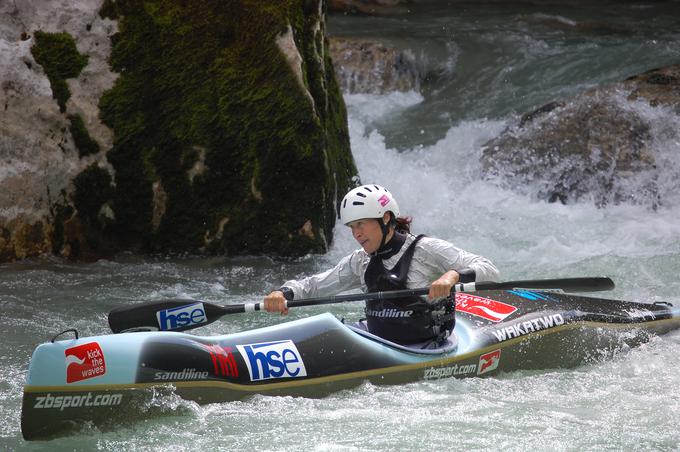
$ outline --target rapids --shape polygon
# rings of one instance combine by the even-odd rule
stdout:
[[[667,202],[656,210],[627,204],[598,208],[589,202],[567,205],[538,202],[525,190],[503,190],[480,178],[480,147],[526,111],[600,83],[620,80],[645,70],[680,62],[679,2],[626,2],[595,7],[580,1],[571,6],[493,3],[482,5],[440,2],[419,3],[410,14],[384,17],[330,16],[330,32],[336,35],[381,36],[417,55],[425,75],[421,93],[347,94],[351,143],[362,181],[389,186],[404,213],[414,217],[413,232],[444,238],[465,249],[492,258],[505,280],[607,275],[618,285],[607,297],[639,301],[680,303],[680,117],[645,105],[630,105],[656,118],[655,149],[663,161],[661,184]],[[338,223],[331,252],[291,261],[268,257],[122,256],[115,260],[80,265],[52,259],[0,265],[0,450],[273,450],[280,451],[315,450],[677,450],[680,440],[680,373],[674,363],[680,354],[680,331],[582,368],[506,374],[496,378],[445,379],[392,387],[366,385],[321,399],[257,396],[247,401],[201,406],[161,392],[152,404],[169,415],[110,433],[90,432],[45,443],[24,443],[19,426],[21,391],[33,347],[67,328],[77,328],[82,336],[107,333],[106,313],[114,307],[140,300],[176,297],[197,298],[216,303],[254,302],[286,280],[327,268],[356,247],[348,231]],[[254,313],[234,315],[193,332],[208,335],[229,333],[285,321],[280,316]],[[340,317],[355,318],[362,314],[361,302],[293,309],[288,318],[295,319],[327,310]]]

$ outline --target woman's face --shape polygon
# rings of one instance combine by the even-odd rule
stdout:
[[[353,221],[346,225],[351,228],[353,236],[366,252],[370,254],[376,252],[380,247],[382,240],[382,231],[378,220],[370,218]],[[386,214],[387,220],[383,217],[383,221],[389,221],[389,214]],[[391,235],[391,230],[386,240],[388,241]]]

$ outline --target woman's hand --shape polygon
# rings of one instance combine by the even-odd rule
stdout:
[[[451,290],[455,284],[459,282],[460,276],[456,271],[452,270],[447,272],[440,277],[431,284],[430,289],[428,295],[428,300],[433,300],[450,296]]]
[[[265,296],[264,301],[264,307],[267,312],[278,312],[282,315],[288,315],[288,308],[286,304],[286,300],[283,293],[283,292],[276,290]]]

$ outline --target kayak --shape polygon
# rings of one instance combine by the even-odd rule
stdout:
[[[21,427],[25,440],[44,440],[94,428],[103,431],[164,414],[155,401],[161,394],[172,394],[200,404],[240,400],[256,394],[319,397],[368,382],[380,385],[455,377],[485,377],[513,371],[573,367],[598,361],[623,348],[637,345],[680,327],[680,310],[669,303],[639,303],[562,293],[553,291],[517,289],[456,293],[456,323],[453,334],[439,348],[429,349],[401,345],[384,340],[366,331],[360,323],[347,324],[328,313],[234,334],[215,336],[200,336],[182,332],[162,331],[133,332],[51,341],[38,346],[32,356],[23,393]]]

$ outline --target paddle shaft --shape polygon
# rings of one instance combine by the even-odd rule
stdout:
[[[536,290],[557,289],[565,291],[575,291],[584,292],[610,290],[614,288],[614,283],[610,278],[577,278],[496,282],[458,283],[452,288],[451,293],[460,292],[473,292],[485,290],[538,289]],[[289,300],[286,304],[288,308],[325,304],[330,304],[366,300],[383,300],[426,295],[429,291],[429,287],[391,291],[343,295],[295,300]],[[236,305],[232,307],[243,306],[243,310],[239,310],[234,312],[248,312],[264,310],[264,303],[254,303],[252,304]]]
[[[241,304],[222,306],[196,300],[176,299],[174,300],[158,300],[114,309],[109,314],[109,325],[114,333],[138,329],[158,329],[165,330],[182,331],[206,325],[215,321],[224,315],[264,310],[264,303]],[[568,292],[588,292],[614,289],[614,282],[608,277],[588,277],[586,278],[574,278],[494,282],[458,283],[453,287],[452,292],[472,292],[486,290],[534,289],[536,290],[556,289]],[[391,291],[343,295],[295,300],[287,300],[287,308],[340,303],[365,300],[383,300],[425,295],[429,292],[429,288],[419,288]]]

